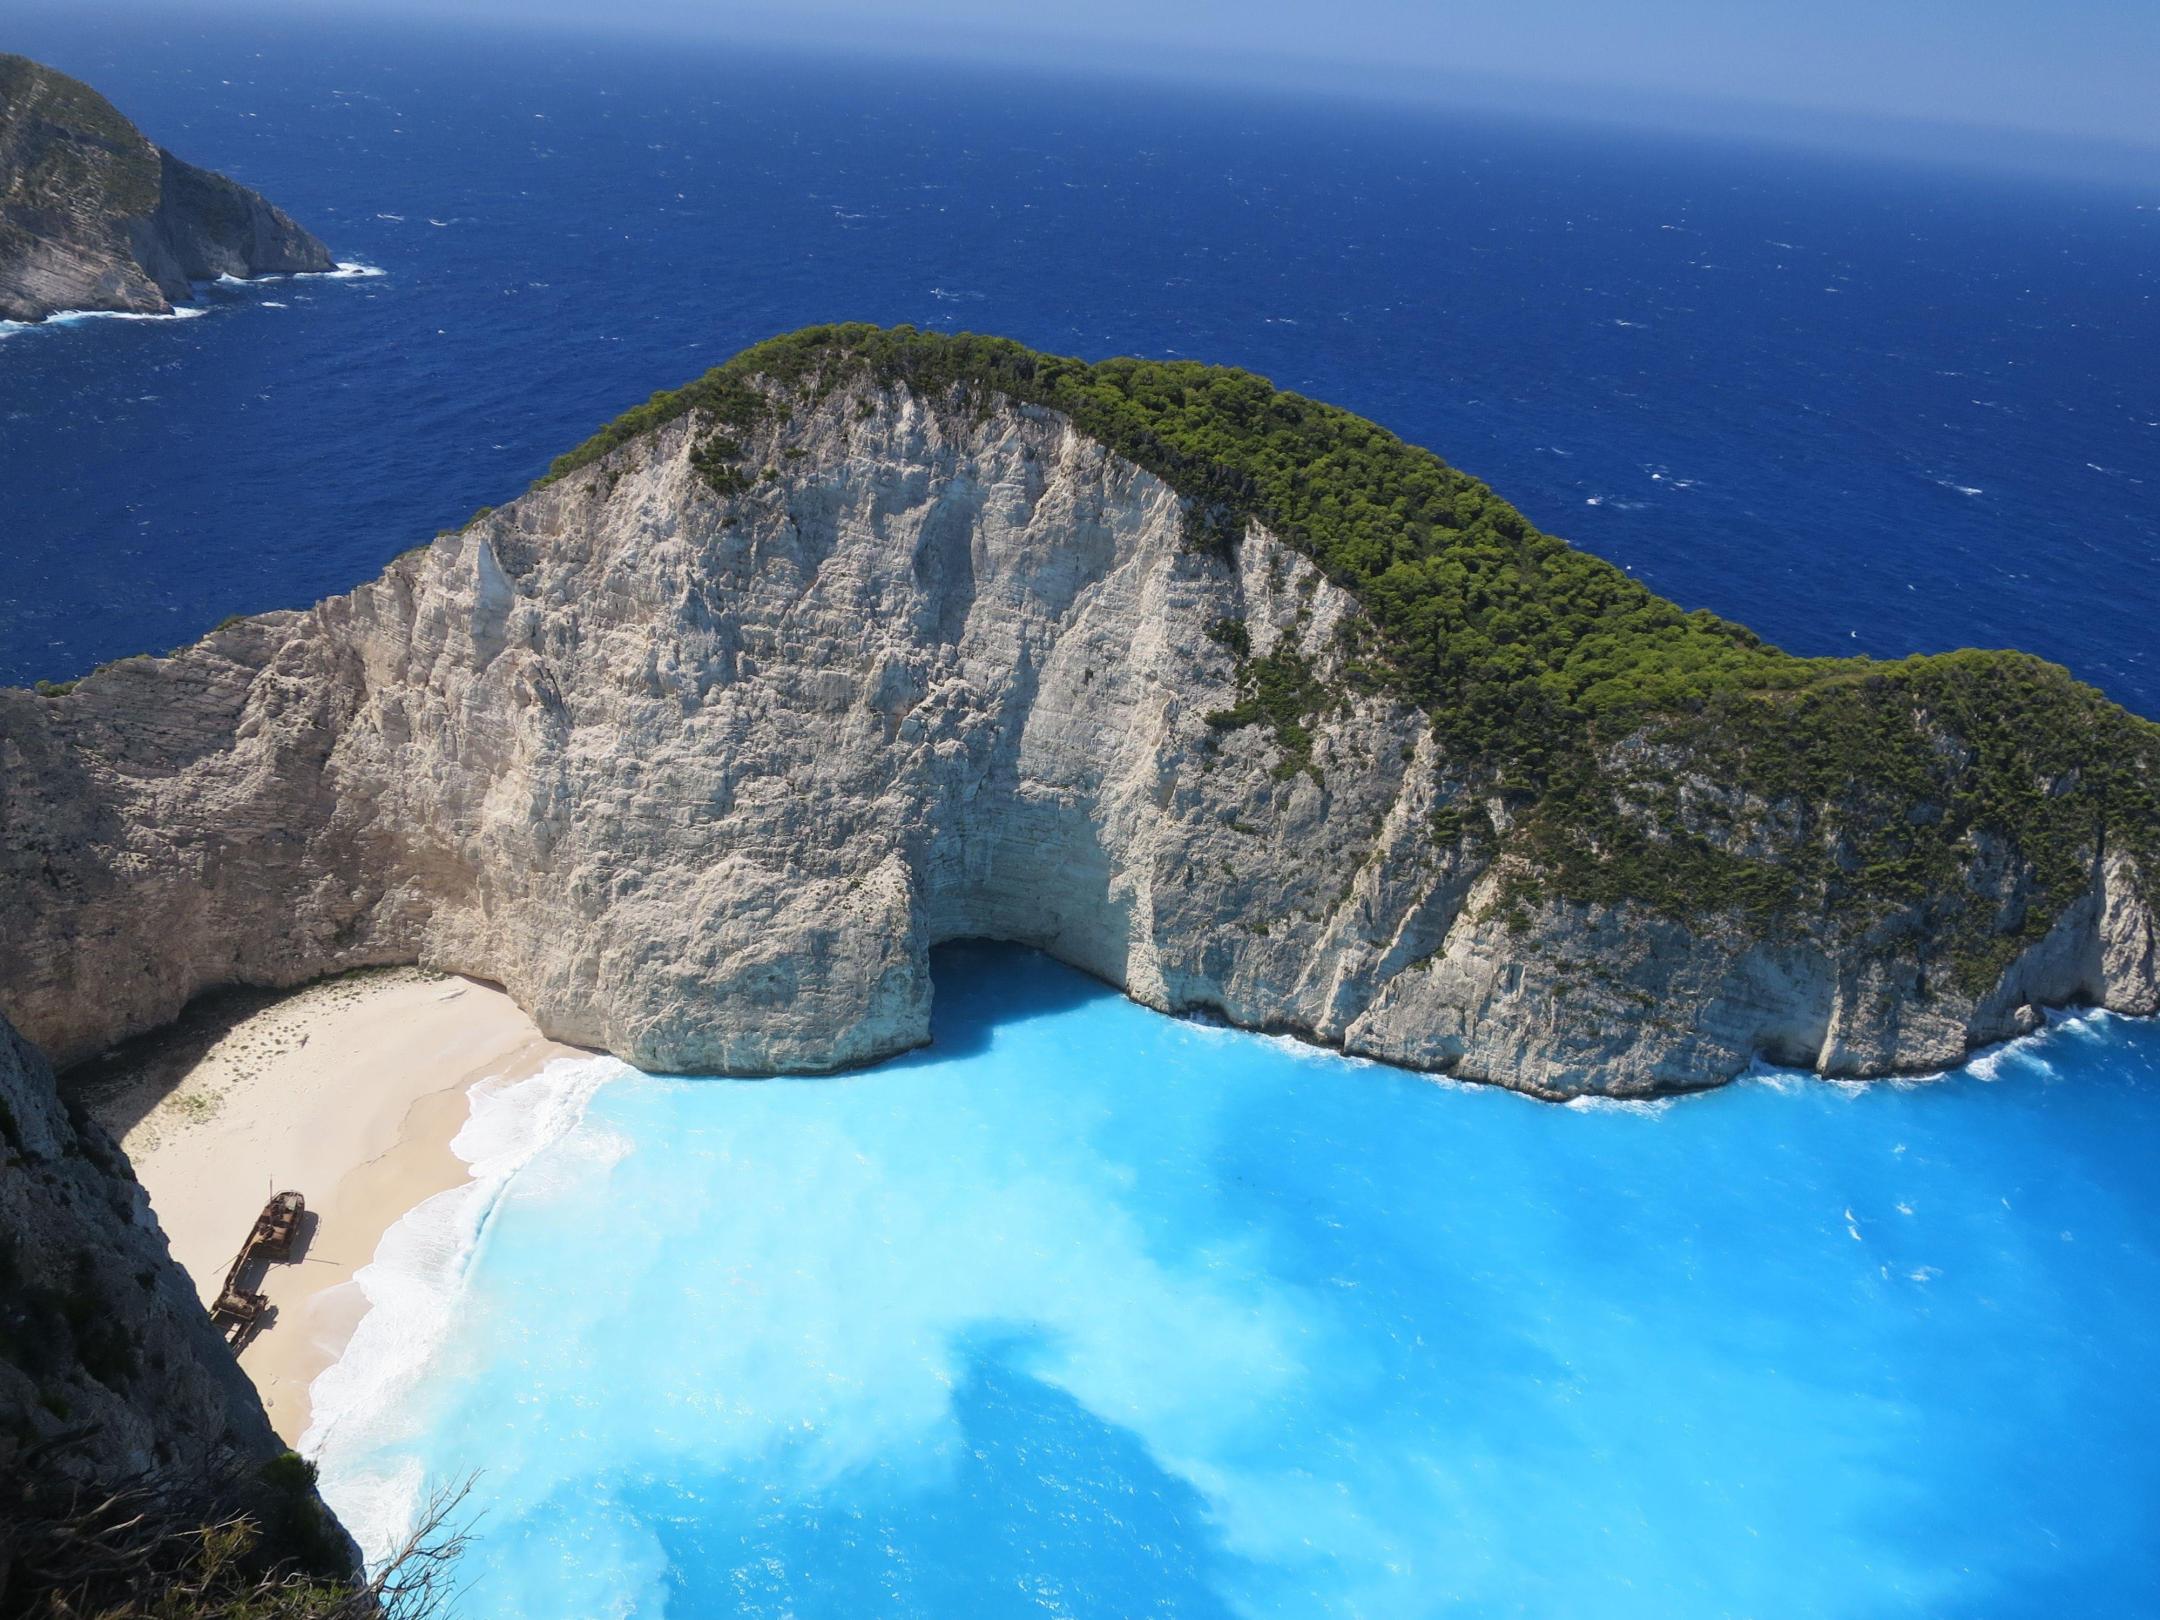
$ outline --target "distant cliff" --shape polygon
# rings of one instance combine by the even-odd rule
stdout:
[[[126,659],[56,695],[0,694],[0,1008],[63,1061],[92,1053],[219,983],[289,984],[357,964],[416,959],[499,981],[553,1034],[665,1070],[817,1071],[879,1058],[927,1038],[930,946],[967,935],[1035,943],[1163,1009],[1203,1009],[1391,1061],[1557,1097],[1709,1086],[1766,1057],[1840,1076],[1926,1070],[2034,1025],[2046,1003],[2160,1007],[2153,892],[2160,730],[2022,654],[1964,653],[1890,663],[1796,659],[1705,613],[1688,614],[1531,526],[1483,486],[1365,421],[1216,367],[1064,361],[993,341],[837,327],[777,340],[622,418],[521,499],[396,561],[378,581],[310,609],[239,620],[171,657]]]
[[[91,87],[20,56],[0,55],[0,318],[30,322],[73,309],[163,314],[190,298],[192,281],[335,268],[326,246],[257,194],[220,175],[191,166],[154,145]]]

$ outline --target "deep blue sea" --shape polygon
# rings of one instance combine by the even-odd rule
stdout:
[[[939,962],[936,1048],[843,1080],[744,1084],[646,1077],[599,1059],[481,1095],[461,1146],[476,1179],[397,1227],[365,1281],[377,1308],[316,1396],[326,1489],[370,1539],[433,1488],[478,1470],[470,1620],[1072,1616],[2013,1617],[2159,1613],[2160,1030],[2103,1016],[2069,1021],[1933,1083],[1850,1088],[1770,1074],[1672,1105],[1563,1110],[1153,1015],[1027,954],[969,948]],[[229,612],[310,602],[522,485],[603,419],[770,333],[833,318],[985,329],[1059,351],[1226,360],[1368,414],[1485,478],[1544,526],[1800,651],[1895,654],[1975,642],[2026,646],[2160,715],[2160,199],[1566,127],[1033,74],[552,36],[112,17],[35,3],[0,40],[93,80],[161,141],[262,188],[372,275],[211,289],[188,320],[82,322],[0,335],[0,681],[69,677],[107,657],[184,642]]]
[[[1486,479],[1542,525],[1800,651],[1896,654],[1980,642],[2028,647],[2160,715],[2160,192],[2089,191],[1580,129],[968,68],[404,26],[398,33],[143,14],[23,0],[5,42],[92,80],[160,141],[258,186],[380,279],[212,292],[205,319],[89,323],[0,339],[0,681],[68,677],[105,658],[185,641],[230,612],[304,603],[369,578],[391,555],[511,495],[602,420],[771,333],[834,318],[973,328],[1088,357],[1125,353],[1229,361],[1370,415]]]

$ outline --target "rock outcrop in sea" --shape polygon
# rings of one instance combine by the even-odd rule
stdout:
[[[981,341],[837,328],[775,343],[628,417],[524,497],[396,560],[377,581],[313,607],[238,620],[170,656],[125,659],[54,695],[0,691],[0,1009],[63,1063],[166,1020],[213,985],[288,985],[357,965],[414,960],[500,982],[550,1033],[662,1071],[819,1072],[872,1061],[927,1039],[932,945],[974,935],[1034,944],[1145,1001],[1552,1098],[1707,1087],[1765,1057],[1844,1077],[1927,1070],[2032,1027],[2050,1002],[2152,1012],[2160,1000],[2150,869],[2160,732],[2035,659],[1984,653],[1883,665],[1791,659],[1722,621],[1680,611],[1533,529],[1476,484],[1368,424],[1211,368],[1088,368]],[[1358,561],[1324,515],[1400,476],[1428,481],[1448,515],[1429,521],[1408,495],[1356,520],[1426,548]],[[1291,420],[1375,469],[1339,492],[1321,450],[1308,466],[1271,461]]]
[[[326,246],[255,192],[221,175],[187,164],[148,140],[101,95],[79,81],[20,56],[0,54],[0,319],[35,322],[59,312],[92,311],[163,314],[191,298],[191,283],[218,278],[333,270],[335,264]]]

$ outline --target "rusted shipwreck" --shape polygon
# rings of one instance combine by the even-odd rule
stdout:
[[[307,1208],[299,1191],[277,1191],[265,1205],[225,1276],[221,1290],[210,1310],[211,1319],[237,1351],[257,1329],[269,1306],[265,1293],[248,1285],[259,1282],[262,1270],[271,1261],[291,1261]]]

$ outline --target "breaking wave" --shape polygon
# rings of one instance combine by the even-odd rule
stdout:
[[[470,1168],[470,1180],[414,1207],[386,1232],[372,1262],[354,1276],[369,1305],[343,1355],[310,1386],[311,1422],[299,1445],[333,1484],[342,1518],[371,1560],[393,1547],[410,1526],[422,1486],[421,1471],[409,1462],[385,1469],[361,1461],[384,1441],[412,1431],[416,1420],[406,1398],[452,1324],[472,1266],[495,1211],[515,1178],[578,1125],[593,1094],[606,1082],[631,1070],[613,1058],[555,1059],[534,1076],[510,1082],[485,1080],[470,1090],[471,1115],[450,1146]]]
[[[55,312],[39,322],[0,321],[0,339],[41,327],[59,327],[95,320],[140,321],[160,321],[196,318],[209,312],[201,306],[179,306],[166,313],[93,310]]]

